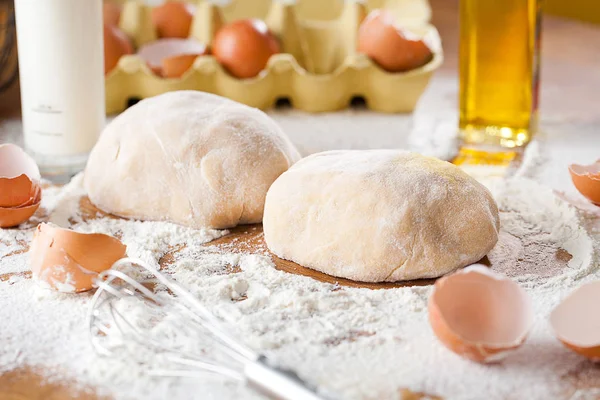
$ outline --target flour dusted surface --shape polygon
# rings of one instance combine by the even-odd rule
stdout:
[[[600,278],[598,270],[598,245],[600,238],[600,213],[593,208],[579,211],[554,195],[551,190],[520,174],[518,178],[487,183],[499,204],[503,229],[499,244],[490,255],[495,269],[508,274],[523,284],[532,298],[536,319],[530,336],[525,345],[501,364],[485,366],[462,360],[438,343],[428,325],[426,307],[430,286],[379,290],[359,289],[321,283],[308,278],[277,271],[267,256],[227,253],[205,242],[223,235],[221,231],[197,231],[166,223],[99,219],[86,222],[75,211],[83,193],[80,176],[64,189],[47,189],[44,194],[45,219],[82,231],[97,231],[119,236],[128,246],[129,255],[154,262],[181,243],[187,244],[168,268],[173,277],[201,297],[203,302],[219,316],[232,324],[234,331],[252,347],[266,354],[280,365],[293,368],[305,379],[341,399],[400,399],[404,388],[452,399],[559,399],[563,398],[590,399],[599,397],[600,369],[566,349],[553,337],[547,319],[549,312],[566,294],[585,281]],[[98,358],[89,346],[85,317],[89,295],[62,295],[42,289],[20,273],[0,283],[0,344],[0,371],[26,366],[41,366],[55,380],[67,375],[120,399],[193,399],[201,392],[204,399],[258,399],[262,397],[240,385],[207,378],[177,381],[147,377],[142,367],[124,360]],[[30,240],[31,230],[0,230],[0,257],[19,250]],[[25,254],[14,254],[0,260],[0,274],[27,270]],[[526,268],[539,263],[538,271]],[[178,338],[190,342],[195,338]]]

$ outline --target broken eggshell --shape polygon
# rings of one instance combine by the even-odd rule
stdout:
[[[459,355],[474,361],[483,363],[499,361],[506,356],[508,352],[517,348],[525,341],[533,320],[532,306],[526,292],[518,284],[503,276],[493,272],[483,265],[474,265],[437,280],[430,298],[428,307],[431,326],[438,339],[448,348]]]
[[[39,207],[41,198],[41,196],[36,203],[32,205],[22,207],[12,208],[0,208],[0,228],[8,228],[17,226],[22,223],[28,220],[33,216]]]
[[[126,253],[126,247],[117,239],[107,235],[96,233],[81,233],[48,224],[42,223],[36,229],[30,251],[30,263],[33,277],[47,284],[52,288],[61,292],[80,292],[89,290],[94,287],[94,280],[98,273],[108,269],[118,260],[124,257]]]
[[[380,9],[376,9],[369,14],[361,24],[358,32],[357,47],[358,52],[365,54],[383,69],[388,72],[399,72],[411,70],[422,66],[430,62],[434,54],[422,38],[408,30],[402,28],[395,23],[394,18],[390,12]]]
[[[207,48],[204,44],[193,39],[182,39],[172,38],[170,39],[161,39],[143,46],[139,49],[138,54],[141,58],[145,60],[153,72],[160,76],[168,78],[175,78],[179,77],[189,69],[197,57],[208,53]]]
[[[550,316],[550,323],[554,331],[556,336],[567,348],[596,362],[600,361],[600,314],[593,308],[600,303],[600,280],[583,285],[572,293],[557,306],[552,312]]]
[[[593,203],[600,206],[600,159],[593,164],[587,165],[570,164],[569,168],[570,174],[574,185],[581,194]]]
[[[41,176],[37,165],[34,160],[19,147],[12,144],[2,144],[0,147],[0,228],[6,228],[15,226],[29,219],[39,207],[42,193],[40,183]]]

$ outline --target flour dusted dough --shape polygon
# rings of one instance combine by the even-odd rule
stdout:
[[[316,154],[303,159],[282,175],[273,183],[267,195],[263,224],[266,242],[270,250],[280,257],[334,276],[369,282],[393,281],[437,277],[480,260],[497,243],[499,226],[498,209],[491,195],[486,188],[452,164],[413,153],[395,150],[372,150],[368,151],[333,151]]]
[[[100,209],[123,217],[150,220],[165,220],[192,227],[228,228],[239,224],[256,223],[262,220],[265,196],[272,182],[300,158],[299,153],[278,126],[263,112],[215,95],[192,91],[179,91],[165,94],[144,100],[124,112],[107,126],[90,156],[85,173],[85,186],[91,201]]]

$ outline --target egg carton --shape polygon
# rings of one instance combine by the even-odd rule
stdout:
[[[232,76],[211,55],[199,56],[188,71],[178,78],[163,78],[154,74],[145,62],[137,55],[123,55],[116,67],[106,77],[106,103],[108,113],[118,113],[137,100],[176,90],[197,90],[217,94],[260,109],[268,109],[281,100],[289,101],[294,108],[310,112],[327,112],[346,108],[354,98],[362,98],[370,109],[381,112],[394,113],[411,112],[425,89],[433,72],[442,64],[443,55],[439,33],[429,22],[430,11],[426,0],[374,0],[370,1],[302,0],[297,2],[261,0],[235,0],[225,5],[204,1],[194,2],[197,6],[189,37],[210,45],[218,29],[226,22],[241,18],[261,18],[278,38],[283,52],[273,55],[264,70],[255,78],[239,79]],[[356,52],[359,25],[371,9],[385,7],[401,25],[424,37],[433,52],[432,61],[412,71],[392,73],[385,71],[363,54]],[[140,1],[129,1],[124,3],[119,26],[131,39],[136,48],[158,39],[151,20],[151,7]]]

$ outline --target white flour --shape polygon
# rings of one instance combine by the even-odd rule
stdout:
[[[525,345],[501,364],[485,366],[465,361],[444,348],[434,337],[427,319],[427,300],[431,287],[421,287],[375,290],[342,287],[275,270],[268,256],[226,253],[205,243],[222,235],[219,231],[196,231],[165,223],[99,219],[85,222],[75,211],[82,193],[80,176],[64,189],[46,189],[42,206],[47,209],[52,222],[86,232],[102,232],[119,236],[128,247],[129,256],[155,262],[178,243],[188,244],[169,268],[175,279],[200,296],[205,305],[230,323],[235,331],[248,345],[272,358],[279,365],[291,368],[330,396],[342,399],[400,399],[404,388],[452,399],[504,399],[595,398],[599,397],[600,369],[564,348],[551,334],[547,317],[558,301],[584,281],[600,278],[598,259],[600,213],[579,211],[554,195],[551,190],[527,178],[529,171],[523,170],[512,180],[493,180],[488,183],[500,206],[503,230],[500,243],[489,256],[496,269],[509,275],[524,285],[532,298],[536,317],[532,332]],[[49,379],[70,376],[82,383],[99,387],[101,393],[111,394],[117,398],[184,399],[200,398],[207,399],[252,399],[261,397],[239,384],[204,378],[178,380],[153,378],[145,374],[146,368],[131,361],[97,358],[89,343],[85,318],[90,294],[63,295],[48,291],[18,274],[0,284],[0,344],[0,371],[27,366],[39,366],[50,372],[61,371]],[[30,231],[0,230],[0,274],[28,271],[26,254],[6,255],[20,250],[30,241]],[[197,339],[170,332],[173,343],[185,347],[195,347]],[[121,304],[136,319],[148,318],[138,304]],[[150,352],[140,355],[148,360],[156,360]],[[234,265],[240,271],[228,275]]]

